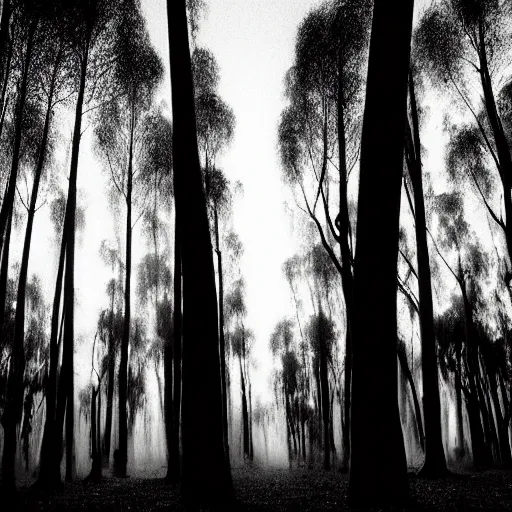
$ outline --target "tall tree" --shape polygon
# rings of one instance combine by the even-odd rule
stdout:
[[[162,65],[155,51],[151,45],[139,2],[136,0],[125,3],[120,14],[120,20],[116,28],[114,79],[118,92],[117,98],[101,108],[100,120],[95,131],[100,149],[115,187],[126,203],[125,285],[124,290],[124,327],[120,353],[118,422],[119,426],[119,445],[115,467],[117,476],[126,476],[127,452],[127,406],[128,360],[130,334],[131,304],[132,235],[134,226],[138,219],[133,220],[133,209],[136,202],[141,215],[146,205],[147,187],[141,172],[142,166],[137,158],[150,134],[143,124],[144,115],[149,111],[154,92],[163,73]]]
[[[198,509],[202,506],[219,506],[232,503],[234,496],[229,464],[224,449],[222,419],[222,393],[220,371],[217,302],[213,261],[207,211],[198,153],[196,124],[194,108],[194,97],[185,0],[167,1],[174,134],[173,155],[175,178],[175,193],[179,218],[183,281],[183,386],[182,409],[183,471],[183,489],[187,500],[192,508]],[[196,316],[200,312],[203,321],[198,322]]]
[[[353,504],[368,506],[381,506],[400,502],[408,496],[407,468],[397,400],[397,365],[396,348],[397,326],[396,301],[396,274],[398,246],[400,199],[407,97],[407,86],[414,0],[392,5],[382,0],[376,0],[374,4],[362,138],[354,279],[353,366],[352,382],[351,453],[349,485],[349,498]]]
[[[414,74],[411,68],[409,75],[409,90],[410,120],[407,124],[406,133],[406,162],[413,191],[414,203],[414,213],[417,256],[419,299],[419,315],[421,335],[422,378],[423,388],[423,416],[425,424],[425,457],[423,465],[420,471],[420,475],[430,477],[441,477],[447,475],[446,461],[442,442],[441,423],[441,410],[439,389],[438,368],[435,339],[431,276],[430,269],[424,194],[423,189],[423,174],[421,149],[419,115],[416,95]]]

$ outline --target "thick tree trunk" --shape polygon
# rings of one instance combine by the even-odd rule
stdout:
[[[409,172],[413,188],[415,212],[415,228],[417,251],[419,302],[421,341],[423,400],[423,406],[425,429],[425,460],[418,475],[439,478],[448,474],[442,441],[441,422],[441,410],[439,390],[438,370],[434,324],[431,276],[429,260],[425,207],[423,194],[421,148],[417,105],[412,72],[409,70],[409,93],[412,124],[412,137],[410,125],[408,125],[408,135],[412,140],[409,162]]]
[[[176,196],[181,197],[177,204],[180,216],[183,276],[183,378],[182,421],[183,465],[183,491],[189,508],[214,507],[224,508],[235,500],[229,464],[224,451],[222,409],[222,394],[219,347],[217,301],[212,250],[208,218],[198,154],[193,87],[185,0],[167,0],[174,133],[173,150],[174,171],[177,177]]]
[[[50,345],[49,377],[46,392],[46,415],[40,459],[40,468],[38,480],[38,487],[51,489],[55,487],[61,482],[60,467],[60,457],[57,453],[62,443],[62,430],[58,433],[56,424],[59,353],[59,326],[61,299],[67,237],[66,232],[67,223],[65,220],[63,229],[61,246],[56,281],[51,324]],[[61,314],[64,316],[65,311]]]
[[[123,332],[120,354],[119,385],[119,408],[118,412],[119,424],[119,444],[114,468],[116,476],[121,477],[127,477],[128,429],[127,414],[128,359],[131,319],[131,271],[132,249],[132,204],[133,170],[134,120],[134,107],[132,106],[131,114],[130,131],[129,157],[128,168],[126,202],[127,209],[126,224],[126,246],[125,269],[125,291],[124,302],[125,308]]]
[[[401,181],[403,165],[405,124],[407,104],[407,85],[414,0],[393,4],[382,0],[375,0],[374,5],[362,139],[356,249],[354,276],[353,354],[351,426],[351,458],[349,484],[349,498],[352,504],[359,506],[385,506],[401,502],[408,497],[407,467],[397,399],[397,372],[396,339],[397,334],[396,287]]]

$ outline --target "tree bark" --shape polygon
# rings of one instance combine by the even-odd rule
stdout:
[[[198,152],[192,75],[185,0],[167,0],[174,133],[173,150],[174,171],[177,177],[176,195],[180,197],[177,206],[180,212],[183,277],[183,389],[182,412],[183,474],[183,491],[189,508],[222,507],[233,503],[234,495],[229,463],[225,455],[223,439],[221,374],[220,368],[217,303],[214,268],[206,201],[203,188]]]
[[[374,5],[362,139],[354,285],[353,349],[351,426],[351,458],[349,482],[349,500],[355,506],[385,506],[402,502],[408,498],[407,467],[397,399],[397,372],[396,339],[397,334],[396,287],[401,182],[403,165],[405,124],[407,104],[407,86],[414,0],[397,3],[375,0]]]

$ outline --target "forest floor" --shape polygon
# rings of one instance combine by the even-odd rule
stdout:
[[[277,511],[282,512],[351,510],[346,507],[348,475],[336,471],[326,472],[319,470],[295,469],[291,471],[275,469],[265,470],[254,469],[233,469],[234,484],[241,511]],[[51,495],[24,489],[20,492],[18,502],[9,505],[0,501],[0,510],[31,511],[61,511],[65,510],[98,511],[134,511],[185,510],[181,501],[178,487],[170,486],[160,479],[106,478],[100,483],[77,482],[64,485],[59,493]],[[489,470],[476,473],[457,473],[444,480],[426,480],[410,475],[411,505],[405,510],[441,510],[445,511],[466,510],[512,510],[512,471]]]

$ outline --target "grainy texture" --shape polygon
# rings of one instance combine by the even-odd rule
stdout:
[[[234,469],[233,474],[236,495],[240,503],[239,511],[321,511],[350,510],[346,507],[347,475],[336,471],[327,472],[306,469],[282,470]],[[64,485],[60,493],[50,496],[25,490],[20,493],[18,504],[12,504],[11,510],[45,511],[74,510],[101,511],[136,511],[185,510],[182,504],[178,486],[170,486],[160,479],[121,479],[109,478],[98,484],[78,482]],[[408,510],[440,510],[444,511],[467,510],[512,510],[512,472],[495,470],[477,473],[455,474],[446,480],[424,480],[411,475],[409,479],[412,502]],[[10,510],[4,503],[1,510]]]

